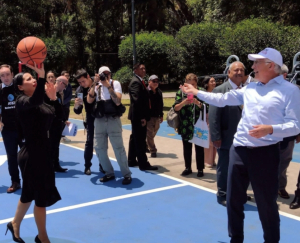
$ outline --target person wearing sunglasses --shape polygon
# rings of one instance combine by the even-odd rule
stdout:
[[[147,123],[147,135],[146,139],[147,143],[147,152],[151,152],[151,157],[157,157],[157,149],[154,142],[154,138],[157,132],[160,127],[160,123],[164,122],[163,121],[163,98],[162,91],[158,88],[159,84],[159,81],[158,76],[152,74],[149,78],[148,83],[149,97],[151,105],[150,110],[150,119]]]

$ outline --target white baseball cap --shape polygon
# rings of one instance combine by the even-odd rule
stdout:
[[[266,48],[262,51],[257,54],[248,54],[248,58],[253,61],[257,60],[258,59],[268,59],[277,64],[281,67],[283,64],[283,59],[281,53],[275,49],[271,48],[267,47],[269,48]]]
[[[154,75],[152,75],[149,77],[149,81],[157,79],[159,79],[158,76]]]
[[[111,72],[109,68],[107,66],[103,66],[99,68],[99,74],[103,73],[105,71]]]

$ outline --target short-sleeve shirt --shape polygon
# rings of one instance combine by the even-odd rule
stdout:
[[[100,81],[98,86],[97,84],[95,91],[96,97],[96,101],[99,101],[98,90],[99,90],[99,86],[101,86],[101,99],[103,100],[107,100],[111,99],[110,94],[108,88],[104,87]],[[119,81],[113,80],[113,88],[115,92],[123,94],[122,93],[122,89],[121,85]],[[112,87],[112,80],[111,78],[109,82]]]

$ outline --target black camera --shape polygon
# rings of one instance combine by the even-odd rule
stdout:
[[[106,74],[102,72],[99,76],[99,77],[101,81],[105,81],[108,77],[108,75],[106,75]]]

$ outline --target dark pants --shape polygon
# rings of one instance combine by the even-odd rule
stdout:
[[[192,146],[193,144],[189,142],[182,139],[183,145],[183,152],[184,156],[185,164],[186,169],[191,169],[192,157]],[[202,171],[204,168],[204,148],[195,144],[196,163],[198,172],[199,171]]]
[[[23,145],[22,141],[19,139],[18,132],[13,130],[8,130],[4,127],[2,131],[3,140],[6,151],[7,157],[9,174],[10,174],[12,182],[16,182],[20,183],[20,179],[18,165],[17,158],[18,150],[18,146],[21,148]]]
[[[133,120],[131,121],[132,127],[132,133],[130,136],[129,142],[128,161],[129,164],[137,161],[140,169],[145,169],[146,167],[150,165],[147,158],[146,153],[146,145],[147,125],[142,127],[141,122],[140,120],[137,121]]]
[[[86,126],[87,136],[86,140],[84,153],[85,165],[86,168],[90,168],[92,165],[91,161],[93,157],[93,153],[94,137],[94,122],[95,118],[89,113],[86,113]]]
[[[218,154],[217,173],[217,189],[218,187],[217,195],[218,199],[222,201],[226,200],[227,186],[228,167],[229,165],[229,149],[221,149],[221,148],[217,150]]]
[[[70,109],[70,103],[69,103],[65,105],[63,105],[63,107],[64,113],[66,117],[65,117],[67,121],[69,119]],[[65,137],[63,134],[61,137]],[[65,124],[64,127],[66,126]]]
[[[280,160],[279,144],[257,148],[237,147],[232,146],[230,150],[230,158],[228,174],[227,199],[228,226],[229,234],[231,238],[231,243],[239,243],[243,242],[244,236],[243,228],[244,222],[244,205],[247,201],[247,196],[246,192],[250,182],[252,186],[256,202],[259,215],[264,233],[264,237],[265,243],[278,243],[280,239],[280,221],[276,199],[277,199],[278,187],[278,168]]]
[[[54,166],[58,166],[59,164],[59,150],[61,137],[64,126],[64,124],[61,120],[55,119],[54,118],[50,131],[49,130],[50,135],[51,151],[50,155]]]

